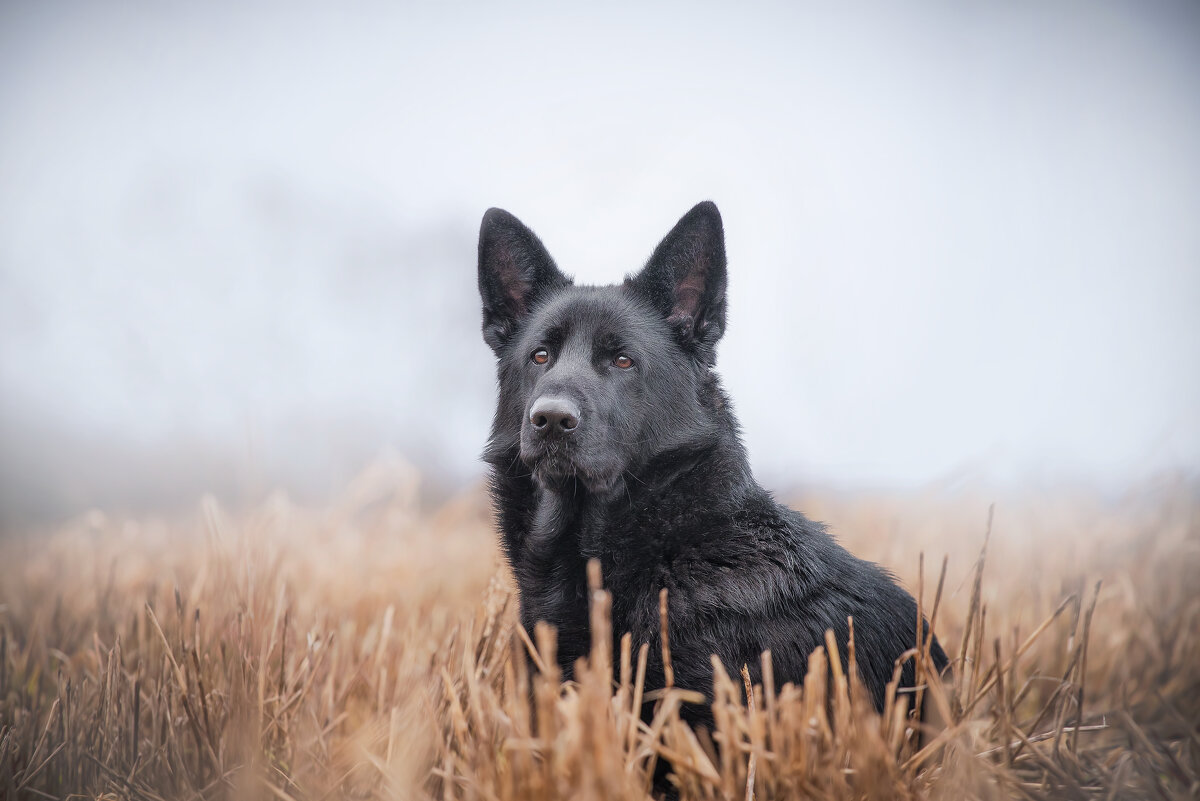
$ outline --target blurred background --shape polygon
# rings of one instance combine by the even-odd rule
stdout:
[[[252,503],[274,488],[320,499],[381,457],[412,463],[435,496],[476,484],[493,404],[495,369],[479,333],[474,244],[481,212],[495,204],[520,215],[577,281],[608,284],[639,268],[661,236],[697,200],[715,199],[724,215],[730,263],[730,326],[718,359],[762,483],[782,491],[808,486],[906,490],[963,485],[1086,486],[1109,492],[1167,473],[1200,472],[1200,12],[1197,2],[753,4],[405,4],[59,2],[0,5],[0,524],[7,530],[97,506],[145,509],[190,505],[207,490],[232,503]]]

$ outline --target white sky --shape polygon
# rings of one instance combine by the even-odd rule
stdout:
[[[381,1],[320,8],[298,4],[4,4],[0,27],[0,504],[20,510],[174,492],[334,485],[389,446],[451,482],[475,478],[492,407],[493,370],[479,333],[473,241],[483,209],[500,204],[534,227],[565,270],[585,282],[608,283],[637,268],[676,219],[699,199],[713,198],[724,213],[730,262],[730,330],[718,357],[760,476],[775,488],[805,482],[912,487],[963,477],[1021,483],[1067,480],[1118,486],[1166,468],[1200,469],[1200,9],[1194,3],[914,4],[609,6],[441,4],[423,10]]]

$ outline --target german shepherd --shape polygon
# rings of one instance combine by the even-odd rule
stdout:
[[[675,683],[711,696],[714,653],[733,677],[748,665],[753,681],[761,681],[760,653],[770,648],[776,682],[802,682],[810,653],[824,644],[826,630],[834,631],[844,664],[852,615],[857,665],[876,707],[881,709],[896,661],[916,643],[917,604],[889,573],[841,548],[822,525],[776,502],[752,476],[731,405],[714,371],[716,348],[726,326],[726,260],[721,217],[715,204],[704,201],[689,211],[661,241],[642,270],[611,286],[579,286],[560,271],[536,234],[507,212],[493,207],[483,216],[478,247],[478,281],[483,313],[483,338],[496,355],[500,396],[484,458],[491,467],[491,490],[506,555],[518,584],[521,623],[531,633],[537,620],[557,627],[559,667],[569,679],[576,660],[590,650],[586,562],[598,558],[611,599],[614,637],[631,631],[634,644],[651,643],[647,689],[665,684],[660,648],[660,589],[668,589],[668,628]],[[684,715],[693,723],[712,724],[708,705],[697,705]],[[934,638],[930,656],[940,672],[947,663],[945,653]],[[901,687],[914,685],[914,661],[909,657],[902,668]]]

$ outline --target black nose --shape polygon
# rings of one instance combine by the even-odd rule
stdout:
[[[530,411],[530,421],[535,430],[545,434],[556,433],[570,433],[578,427],[580,414],[578,407],[568,399],[560,397],[542,397],[535,401]]]

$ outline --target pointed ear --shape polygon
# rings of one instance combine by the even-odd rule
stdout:
[[[491,208],[485,213],[481,225],[478,248],[478,282],[483,312],[483,337],[497,355],[516,329],[521,320],[545,291],[569,285],[572,281],[560,272],[539,239],[513,215],[501,209]]]
[[[685,214],[658,246],[643,270],[625,282],[654,305],[666,318],[682,345],[709,366],[715,363],[715,347],[724,330],[726,317],[726,261],[721,217],[715,204],[706,200]]]

